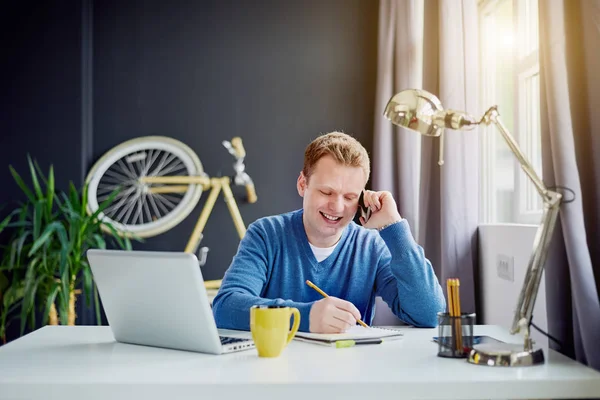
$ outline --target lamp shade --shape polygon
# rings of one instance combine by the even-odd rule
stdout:
[[[418,132],[423,135],[437,137],[443,132],[444,126],[436,123],[436,120],[443,110],[440,100],[432,94],[423,90],[413,89],[408,89],[400,92],[393,96],[389,101],[384,112],[384,116],[390,120],[393,124],[404,127]]]
[[[439,99],[435,95],[423,90],[413,89],[409,89],[400,92],[392,97],[388,103],[383,115],[396,125],[406,127],[423,135],[436,137],[441,136],[444,128],[449,128],[455,130],[470,130],[477,126],[482,121],[478,121],[470,115],[462,111],[450,110],[451,109],[444,110]]]

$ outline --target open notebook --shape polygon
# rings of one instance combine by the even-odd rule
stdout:
[[[359,325],[355,325],[344,333],[336,334],[322,334],[302,332],[297,332],[295,336],[296,340],[328,345],[334,344],[338,341],[349,340],[374,339],[395,340],[402,338],[403,334],[402,332],[398,330],[374,327],[365,328]]]

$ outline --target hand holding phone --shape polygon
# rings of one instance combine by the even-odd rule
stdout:
[[[364,201],[364,189],[359,196],[359,202],[358,200],[359,205],[358,210],[360,214],[363,218],[365,223],[370,219],[371,213],[372,212],[370,207],[366,207]]]
[[[398,211],[396,203],[390,192],[386,191],[367,191],[363,190],[359,197],[357,215],[359,216],[359,220],[363,227],[370,229],[379,229],[394,224],[402,219]]]

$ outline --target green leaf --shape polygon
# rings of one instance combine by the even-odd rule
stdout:
[[[19,306],[21,302],[17,301],[8,307],[3,307],[0,313],[0,337],[4,337],[5,333],[6,333],[6,329],[17,316],[14,312]],[[6,318],[10,316],[10,318]]]
[[[127,240],[126,236],[125,238],[121,237],[117,231],[112,224],[107,223],[107,224],[103,225],[112,233],[112,237],[122,249],[123,249],[127,248],[126,241]]]
[[[82,263],[83,265],[82,271],[83,275],[83,287],[85,295],[86,303],[87,306],[89,306],[91,302],[92,288],[93,282],[93,278],[89,265]]]
[[[80,209],[80,203],[78,190],[77,190],[72,181],[70,182],[69,183],[69,196],[73,209],[76,210]]]
[[[44,202],[42,201],[37,201],[34,206],[34,210],[33,231],[33,239],[35,240],[39,237],[42,223],[42,219],[44,212]]]
[[[47,204],[47,214],[49,217],[52,213],[52,209],[55,195],[55,183],[53,167],[51,164],[50,166],[47,184],[47,192],[46,197],[47,201],[46,206]]]
[[[104,211],[111,204],[122,189],[122,187],[118,187],[120,188],[114,190],[104,201],[99,204],[98,208],[91,216],[92,219],[96,219],[100,213]]]
[[[20,227],[29,226],[31,223],[28,218],[30,214],[29,211],[29,207],[31,203],[27,203],[20,208],[18,210],[18,219],[15,223],[11,223],[10,225],[16,227]]]
[[[23,296],[22,295],[22,291],[19,291],[17,286],[10,286],[4,294],[3,297],[3,305],[5,309],[7,309],[12,305],[19,301]]]
[[[124,249],[130,251],[132,250],[132,246],[130,238],[126,236],[123,241],[124,241],[125,245]]]
[[[38,174],[44,183],[45,184],[47,185],[48,182],[45,176],[43,171],[39,165],[37,161],[38,160],[33,160],[33,163]]]
[[[68,325],[68,313],[69,295],[70,297],[69,288],[69,284],[68,280],[61,280],[61,289],[59,299],[60,297],[59,306],[59,313],[60,321],[62,325]]]
[[[65,288],[68,291],[68,284],[70,281],[70,271],[69,267],[70,262],[69,255],[69,249],[63,247],[60,252],[59,265],[59,272],[61,281],[63,281],[63,285],[66,285]],[[68,298],[68,292],[66,297]]]
[[[35,197],[31,191],[20,176],[13,167],[9,165],[10,172],[17,184],[25,194],[30,201],[33,202],[35,201]]]
[[[9,215],[1,222],[0,223],[0,233],[6,228],[11,221],[13,216],[14,212]]]
[[[102,322],[101,317],[101,311],[98,292],[96,285],[94,283],[93,287],[94,297],[94,303],[96,318],[97,325],[101,325]]]
[[[60,243],[62,248],[67,249],[67,251],[71,251],[70,244],[66,230],[63,224],[59,224],[56,229],[56,232],[59,239],[59,243]]]
[[[56,297],[60,287],[58,282],[54,281],[51,286],[49,293],[46,300],[46,304],[43,316],[43,321],[42,325],[46,325],[48,323],[50,308],[51,310],[51,305],[54,304]]]
[[[2,298],[2,294],[8,286],[9,288],[10,282],[8,278],[7,278],[5,274],[1,273],[0,274],[0,299]]]
[[[96,234],[93,235],[93,246],[100,249],[106,249],[106,242],[102,236],[102,235],[96,233]]]
[[[11,245],[10,250],[9,262],[8,269],[11,270],[15,267],[16,263],[17,255],[17,248],[18,244],[15,242],[14,241]]]
[[[38,200],[42,200],[43,198],[43,193],[37,177],[37,173],[36,173],[34,165],[29,155],[27,155],[28,162],[31,176],[34,189]]]
[[[25,230],[21,235],[21,236],[13,243],[17,245],[16,252],[16,256],[18,258],[14,262],[19,263],[21,259],[22,252],[28,237],[33,233],[29,230]]]
[[[44,231],[38,239],[34,241],[34,243],[31,249],[28,254],[28,256],[32,256],[38,249],[49,242],[53,233],[61,228],[63,228],[61,223],[57,221],[51,223],[46,227]]]
[[[82,197],[81,201],[80,214],[82,215],[86,215],[87,206],[88,198],[88,184],[86,184],[83,186],[82,193]]]
[[[21,329],[20,331],[21,335],[24,333],[27,317],[30,316],[30,325],[31,329],[35,329],[35,306],[36,302],[35,301],[39,284],[46,276],[41,275],[36,277],[34,272],[30,275],[28,270],[28,276],[26,279],[22,310],[21,311]],[[32,262],[31,271],[35,271],[35,267]]]

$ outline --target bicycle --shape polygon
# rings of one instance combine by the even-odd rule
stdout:
[[[99,219],[111,222],[120,234],[143,238],[155,236],[171,229],[185,219],[195,209],[204,190],[211,190],[188,241],[184,251],[195,254],[203,237],[203,231],[221,190],[240,239],[245,235],[246,229],[230,185],[232,180],[229,176],[211,177],[204,171],[198,155],[188,146],[177,140],[162,136],[148,136],[134,139],[121,143],[104,154],[91,168],[86,178],[88,189],[87,209],[89,213],[94,213],[99,207],[115,190],[119,190],[116,196],[103,212],[99,214]],[[256,203],[257,197],[253,181],[245,171],[244,159],[246,154],[241,138],[235,137],[230,141],[222,141],[223,145],[235,159],[233,184],[246,187],[248,203]],[[205,264],[208,248],[202,247],[198,255],[200,267]],[[221,280],[205,281],[206,288],[218,289]]]

